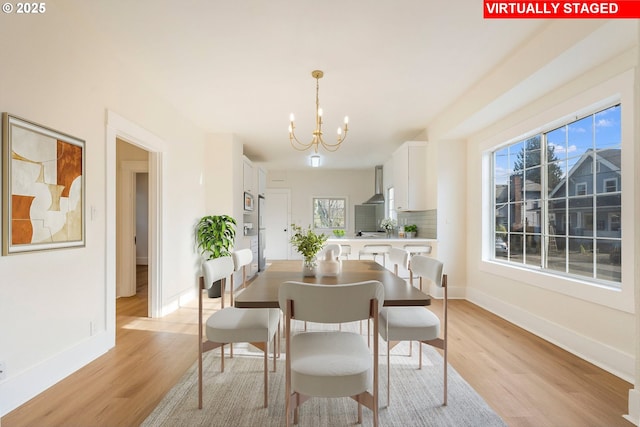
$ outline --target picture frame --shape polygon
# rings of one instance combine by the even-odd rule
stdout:
[[[8,255],[28,252],[85,246],[86,211],[85,182],[85,141],[69,135],[40,125],[5,112],[2,116],[2,255]]]
[[[244,192],[244,210],[247,211],[253,211],[254,209],[254,200],[253,195],[247,192]]]

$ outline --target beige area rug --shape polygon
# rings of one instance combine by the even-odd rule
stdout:
[[[146,427],[207,426],[284,426],[284,420],[284,356],[284,352],[278,360],[276,373],[269,372],[269,408],[263,408],[263,354],[249,345],[234,345],[234,359],[225,358],[225,373],[219,373],[220,359],[219,348],[204,355],[204,377],[203,410],[198,410],[197,363],[192,366],[177,385],[173,387],[142,425]],[[380,340],[380,399],[379,426],[472,426],[476,427],[506,426],[503,421],[456,371],[449,366],[449,389],[448,406],[442,406],[443,388],[442,357],[436,350],[428,346],[422,346],[423,356],[423,369],[418,371],[418,350],[414,342],[412,358],[408,356],[409,343],[402,343],[391,350],[391,405],[386,408],[386,344]],[[357,403],[349,398],[332,399],[313,398],[301,405],[299,426],[348,426],[357,424]],[[363,406],[363,425],[372,425],[371,411]],[[272,370],[272,358],[268,367]]]

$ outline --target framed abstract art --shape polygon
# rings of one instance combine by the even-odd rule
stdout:
[[[3,112],[2,125],[2,255],[44,250],[85,246],[85,142],[79,139]]]

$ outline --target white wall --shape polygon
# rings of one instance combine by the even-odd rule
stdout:
[[[0,109],[86,140],[86,247],[0,257],[0,359],[6,363],[7,380],[0,382],[0,416],[4,414],[114,346],[113,325],[106,320],[114,317],[111,296],[115,296],[114,274],[106,271],[107,247],[116,247],[105,231],[115,212],[115,206],[109,205],[106,188],[110,181],[115,189],[115,170],[108,170],[105,158],[115,151],[114,141],[106,141],[106,118],[108,109],[158,136],[164,142],[161,168],[162,228],[159,235],[164,245],[160,268],[163,288],[161,304],[170,305],[181,295],[195,290],[197,272],[193,268],[197,263],[193,240],[193,224],[204,212],[204,188],[200,181],[203,164],[204,133],[148,90],[140,79],[115,59],[114,50],[105,47],[89,28],[65,15],[63,6],[47,8],[46,18],[22,19],[13,15],[0,16],[3,64],[0,68]]]
[[[634,81],[632,69],[636,62],[635,56],[625,53],[595,68],[563,87],[552,92],[472,137],[468,143],[467,158],[466,219],[467,233],[466,245],[467,295],[468,299],[631,382],[634,376],[635,345],[638,339],[633,311],[634,277],[634,247],[633,240],[635,221],[633,209],[636,192],[633,176],[633,156],[623,156],[623,243],[624,251],[622,292],[584,284],[572,280],[555,278],[538,273],[501,266],[483,259],[489,248],[483,248],[483,241],[491,245],[494,239],[485,231],[490,230],[492,210],[483,194],[487,194],[491,185],[488,181],[486,155],[494,147],[565,116],[574,116],[577,111],[604,100],[618,97],[622,101],[623,151],[631,154],[634,150],[633,117],[639,113],[634,111]]]
[[[312,169],[307,170],[277,171],[268,171],[267,178],[267,188],[287,188],[291,190],[291,216],[292,222],[305,228],[313,222],[312,203],[313,197],[343,197],[347,199],[348,208],[346,234],[352,236],[354,232],[354,205],[361,204],[370,198],[375,193],[375,169],[339,170]],[[335,155],[340,155],[339,150]]]

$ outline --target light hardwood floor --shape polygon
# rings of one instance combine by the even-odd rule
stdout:
[[[449,325],[449,345],[450,363],[510,426],[597,427],[633,426],[621,417],[627,412],[627,395],[632,385],[594,366],[466,301],[454,300],[450,302]],[[197,356],[197,304],[185,307],[161,319],[146,319],[147,304],[145,279],[147,271],[141,270],[142,281],[138,296],[117,300],[117,332],[116,347],[98,359],[5,416],[1,421],[2,427],[33,426],[43,427],[136,426],[144,420],[170,388],[195,361]],[[206,299],[208,313],[219,308],[219,299]],[[435,300],[432,309],[439,314],[442,304]]]

